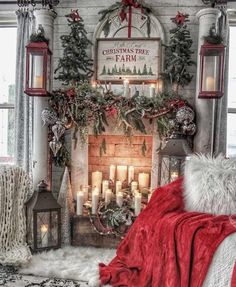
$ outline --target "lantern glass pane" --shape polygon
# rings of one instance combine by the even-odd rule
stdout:
[[[178,158],[172,158],[174,157],[170,158],[170,166],[169,164],[170,172],[169,170],[170,178],[170,182],[175,181],[181,174],[181,168],[182,160]]]
[[[29,69],[30,67],[29,74],[29,88],[43,88],[43,70],[44,58],[42,54],[30,54],[30,60]]]
[[[169,161],[170,163],[169,157],[164,157],[162,158],[161,167],[161,172],[160,185],[162,186],[169,183]]]
[[[58,245],[58,212],[54,211],[50,212],[50,211],[46,212],[41,212],[37,213],[37,248],[40,248],[53,247]]]
[[[203,74],[202,91],[216,91],[220,90],[220,57],[218,56],[204,56],[203,66],[203,70],[202,72]]]

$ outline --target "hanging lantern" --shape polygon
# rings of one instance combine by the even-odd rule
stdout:
[[[26,74],[25,89],[25,93],[30,96],[48,96],[50,88],[49,85],[50,83],[49,78],[51,71],[50,72],[51,62],[51,53],[46,42],[30,42],[26,47]]]
[[[185,137],[181,135],[175,135],[167,141],[166,145],[159,153],[159,157],[158,180],[158,186],[162,186],[171,182],[175,180],[180,176],[182,175],[183,169],[183,164],[187,156],[192,153],[192,152],[189,146]]]
[[[61,206],[57,202],[50,191],[47,188],[47,184],[42,180],[38,186],[38,191],[35,191],[33,195],[26,204],[27,230],[27,241],[33,252],[42,251],[50,249],[56,249],[61,247]]]
[[[225,46],[222,44],[210,44],[206,42],[201,46],[200,55],[200,81],[199,98],[219,98],[223,96],[224,92],[224,60]]]

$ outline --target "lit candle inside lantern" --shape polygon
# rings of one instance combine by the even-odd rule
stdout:
[[[132,182],[134,179],[134,166],[129,166],[128,169],[128,184]]]
[[[106,190],[110,189],[109,188],[109,181],[107,180],[103,180],[102,185],[102,197],[105,198],[105,194]]]
[[[160,78],[159,80],[158,78],[156,86],[158,94],[159,92],[160,94],[163,90],[163,82]]]
[[[149,187],[149,174],[147,173],[139,173],[138,178],[138,182],[140,190],[141,188],[145,188]]]
[[[92,193],[92,214],[96,214],[99,200],[99,193],[97,191],[99,190],[95,188]]]
[[[116,166],[114,165],[110,165],[109,179],[113,181],[113,184],[115,182],[115,178]]]
[[[123,82],[124,88],[124,97],[128,97],[129,95],[129,80],[125,79]]]
[[[92,187],[96,187],[100,190],[98,191],[101,192],[102,176],[102,172],[98,171],[94,172],[92,172]]]
[[[122,182],[120,181],[116,181],[116,193],[118,193],[122,188]]]
[[[179,176],[178,172],[173,172],[175,171],[171,172],[171,181],[173,181],[177,180]]]
[[[150,98],[154,97],[155,93],[155,85],[153,84],[151,84],[149,88],[150,92]]]
[[[215,79],[212,77],[210,76],[206,78],[206,91],[215,91]]]
[[[119,207],[122,207],[123,203],[123,193],[122,192],[118,192],[116,195],[116,202]]]
[[[105,192],[105,202],[107,206],[111,201],[112,197],[112,191],[109,189],[108,188]]]
[[[141,210],[141,205],[142,197],[141,193],[135,193],[135,200],[134,204],[135,214],[137,216],[140,214]]]
[[[82,215],[83,213],[84,196],[84,192],[83,191],[79,191],[78,193],[77,191],[77,215]]]
[[[138,182],[136,181],[132,181],[131,184],[131,190],[132,192],[138,189]]]
[[[117,180],[122,182],[122,183],[127,180],[127,166],[117,166]]]
[[[48,245],[48,225],[46,224],[42,224],[40,227],[41,239],[41,243],[42,247],[47,247]]]
[[[88,199],[88,187],[84,186],[82,189],[82,190],[84,194],[84,201],[86,202]]]
[[[43,76],[36,76],[35,75],[34,80],[33,88],[43,88]]]

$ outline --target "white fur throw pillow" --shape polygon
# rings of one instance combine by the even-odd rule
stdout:
[[[195,211],[215,214],[216,215],[227,214],[225,215],[236,214],[236,158],[232,159],[226,159],[222,156],[218,156],[216,159],[209,156],[199,155],[192,155],[185,163],[184,183],[185,187],[184,189],[185,211]]]

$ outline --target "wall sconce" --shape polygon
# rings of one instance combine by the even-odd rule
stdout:
[[[208,99],[219,98],[223,96],[224,92],[224,62],[225,46],[222,44],[210,44],[206,42],[201,46],[200,55],[200,75],[199,98],[204,98]]]
[[[26,47],[26,74],[25,89],[25,93],[30,96],[49,96],[50,84],[49,78],[51,70],[50,71],[51,63],[51,53],[46,42],[30,42]]]
[[[175,180],[182,175],[183,170],[183,164],[187,156],[192,153],[192,152],[188,144],[185,136],[177,134],[175,134],[172,138],[168,139],[168,140],[165,147],[159,151],[159,157],[158,180],[158,186],[162,186],[171,182]]]

